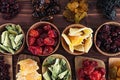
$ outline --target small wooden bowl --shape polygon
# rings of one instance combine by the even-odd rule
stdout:
[[[1,53],[6,55],[15,55],[19,53],[24,49],[24,44],[25,44],[25,34],[24,31],[22,30],[22,32],[24,36],[23,42],[20,48],[20,49],[15,52],[15,54],[11,54],[11,53]],[[0,36],[4,30],[5,31],[5,27],[6,25],[14,25],[13,23],[5,23],[5,24],[0,25]],[[17,25],[15,24],[15,25]]]
[[[104,55],[109,56],[116,56],[120,54],[120,52],[115,53],[111,53],[105,52],[98,47],[96,41],[97,34],[99,30],[103,27],[103,25],[107,24],[110,25],[110,24],[113,25],[120,27],[120,23],[114,22],[107,22],[99,26],[95,33],[94,38],[94,43],[97,50]]]
[[[39,21],[41,22],[38,22],[32,25],[27,32],[26,39],[27,46],[29,47],[28,40],[29,35],[28,37],[28,35],[31,29],[35,29],[41,26],[42,25],[50,24],[48,25],[50,25],[57,31],[58,35],[58,42],[56,46],[53,51],[54,52],[49,53],[51,54],[41,55],[38,56],[47,56],[52,54],[58,49],[60,42],[60,33],[57,27],[53,24],[49,22],[43,21]]]
[[[63,47],[65,50],[66,51],[71,54],[74,55],[81,55],[85,53],[85,52],[76,51],[72,52],[69,50],[69,46],[68,45],[65,41],[63,37],[61,37],[61,43]],[[86,26],[79,24],[73,24],[68,26],[63,30],[62,34],[65,33],[63,34],[68,34],[70,28],[84,28]]]
[[[42,66],[42,73],[43,75],[46,71],[47,69],[48,68],[43,66],[46,61],[49,57],[53,57],[61,59],[64,59],[65,60],[67,64],[67,68],[68,68],[71,74],[69,80],[72,80],[72,73],[70,65],[68,59],[67,61],[67,57],[66,59],[63,55],[58,54],[54,54],[49,56],[43,61]]]

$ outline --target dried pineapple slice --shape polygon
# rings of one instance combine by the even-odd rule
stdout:
[[[69,30],[69,34],[67,35],[72,36],[79,36],[83,34],[83,32],[81,32],[80,28],[70,28]]]
[[[87,54],[92,45],[92,34],[88,37],[89,38],[85,40],[84,49]]]
[[[62,36],[67,44],[70,45],[71,43],[67,35],[66,34],[62,34]]]
[[[72,45],[74,46],[78,46],[78,45],[82,44],[82,43],[84,39],[84,37],[80,36],[68,36],[70,40]]]
[[[84,45],[82,44],[83,45],[74,46],[74,49],[77,51],[84,52]]]

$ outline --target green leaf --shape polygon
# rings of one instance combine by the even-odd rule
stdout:
[[[22,30],[20,25],[16,25],[16,28],[19,34],[22,33]]]
[[[47,80],[51,80],[50,76],[48,71],[46,71],[43,75],[44,79]]]
[[[14,41],[15,41],[16,44],[20,43],[20,41],[21,43],[24,37],[24,35],[22,34],[20,34],[16,36]]]
[[[67,70],[63,72],[58,75],[59,78],[62,79],[63,79],[68,72],[68,70]]]
[[[11,43],[9,37],[9,32],[6,32],[5,40],[4,41],[3,45],[7,47],[11,47]]]
[[[5,32],[2,32],[1,39],[1,43],[3,44],[5,40],[5,37],[7,33],[7,31],[3,31]]]

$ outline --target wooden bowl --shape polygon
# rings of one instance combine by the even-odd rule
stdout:
[[[81,75],[78,75],[78,71],[80,68],[84,68],[83,65],[82,65],[84,60],[88,59],[89,60],[96,61],[98,64],[99,65],[95,68],[99,67],[103,67],[102,68],[106,69],[105,66],[105,65],[104,61],[97,59],[88,57],[76,56],[75,59],[75,68],[76,76],[76,80],[80,80],[77,78]],[[106,75],[102,76],[105,77],[105,76]]]
[[[81,55],[85,53],[85,52],[76,51],[72,52],[69,50],[69,46],[68,45],[65,41],[63,37],[61,37],[61,43],[63,47],[65,50],[66,51],[71,54],[74,55]],[[63,30],[62,34],[65,33],[63,34],[68,34],[70,28],[84,28],[86,26],[79,24],[73,24],[68,26]]]
[[[1,53],[6,55],[15,55],[19,53],[24,49],[24,44],[25,44],[25,34],[24,31],[22,30],[22,33],[24,36],[23,42],[19,50],[19,49],[15,52],[15,54],[11,54],[11,53]],[[5,24],[0,25],[0,36],[4,30],[5,31],[5,27],[6,25],[14,25],[13,23],[5,23]],[[15,25],[17,25],[15,24]]]
[[[71,74],[69,80],[72,80],[72,75],[71,71],[72,73],[71,68],[69,62],[70,61],[66,60],[68,59],[63,56],[59,54],[54,54],[50,56],[49,56],[43,61],[42,66],[42,73],[43,75],[46,71],[47,69],[48,68],[43,66],[49,57],[53,57],[61,59],[64,59],[65,60],[67,64],[67,68],[68,68]]]
[[[116,56],[120,54],[120,52],[114,53],[112,53],[106,52],[102,50],[97,46],[96,39],[98,31],[103,27],[103,25],[107,24],[110,25],[110,24],[113,25],[120,27],[120,23],[114,22],[107,22],[99,26],[95,33],[94,38],[94,43],[97,50],[104,55],[109,56]]]
[[[48,25],[50,25],[57,31],[58,35],[58,42],[53,51],[49,54],[43,55],[38,55],[41,56],[47,56],[52,54],[58,49],[60,42],[60,33],[57,27],[53,24],[49,22],[43,21],[39,21],[41,22],[38,22],[32,25],[27,32],[26,39],[27,46],[29,47],[28,40],[29,35],[28,37],[28,35],[31,29],[35,29],[41,26],[42,25],[50,24]]]

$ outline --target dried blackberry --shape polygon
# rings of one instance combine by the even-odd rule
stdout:
[[[98,9],[100,9],[104,16],[109,19],[114,20],[115,20],[116,16],[116,11],[115,7],[118,6],[116,7],[120,7],[120,0],[97,0],[97,5]]]
[[[109,25],[105,24],[107,25],[103,25],[101,29],[98,31],[97,38],[96,37],[97,41],[96,42],[98,47],[102,50],[106,52],[115,53],[120,51],[120,34],[119,36],[120,28],[118,27],[113,25]]]
[[[17,1],[15,0],[0,0],[0,12],[2,13],[2,17],[5,19],[11,19],[16,16],[19,12],[19,5]]]
[[[56,14],[58,14],[60,12],[60,8],[59,1],[57,0],[32,0],[33,10],[34,8],[33,13],[33,17],[42,18],[46,16],[50,16]]]

